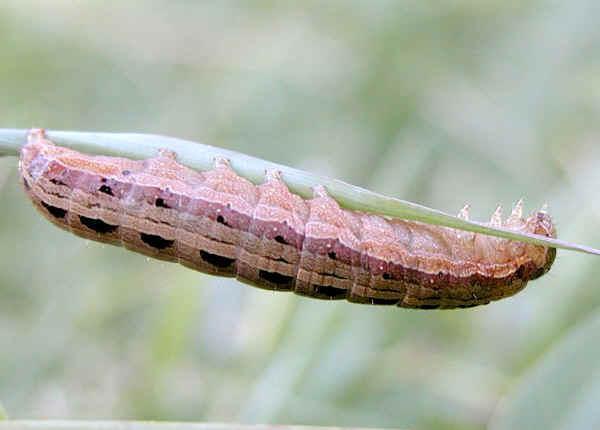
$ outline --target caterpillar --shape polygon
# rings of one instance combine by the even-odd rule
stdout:
[[[19,173],[26,193],[40,213],[57,226],[84,238],[120,246],[158,259],[175,262],[205,273],[236,278],[242,282],[265,289],[293,292],[300,295],[329,300],[345,299],[349,302],[423,309],[468,308],[511,296],[524,288],[528,281],[538,278],[550,269],[556,254],[555,248],[514,241],[455,229],[342,208],[322,186],[315,187],[313,197],[306,200],[290,191],[277,170],[267,170],[263,183],[257,185],[237,175],[225,158],[216,157],[213,170],[199,172],[178,163],[174,152],[161,149],[156,157],[144,160],[88,155],[56,145],[47,138],[43,130],[32,130],[20,152]],[[550,217],[543,209],[524,219],[520,201],[505,221],[497,209],[488,225],[555,238],[557,233]],[[468,210],[466,206],[458,216],[468,220]]]

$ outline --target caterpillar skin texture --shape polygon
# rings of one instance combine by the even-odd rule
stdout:
[[[85,238],[116,245],[159,259],[177,262],[196,270],[215,275],[235,277],[240,281],[266,289],[288,291],[320,299],[344,299],[357,303],[395,305],[407,308],[431,309],[472,307],[510,296],[524,288],[527,282],[547,272],[555,257],[555,249],[442,227],[342,209],[323,187],[316,187],[313,199],[305,200],[289,191],[278,172],[268,172],[264,182],[258,186],[237,175],[225,159],[217,159],[213,170],[198,173],[176,162],[174,153],[162,150],[157,157],[140,161],[114,157],[91,156],[55,145],[45,138],[43,131],[37,130],[30,133],[28,143],[21,149],[20,172],[26,192],[38,210],[55,225]],[[497,212],[490,223],[515,230],[555,237],[555,230],[549,216],[542,210],[523,220],[519,207],[503,222]]]

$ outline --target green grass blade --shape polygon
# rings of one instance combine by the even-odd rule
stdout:
[[[157,135],[129,133],[107,133],[64,131],[47,131],[48,137],[59,145],[69,147],[86,153],[118,156],[139,159],[155,156],[159,148],[165,148],[175,151],[181,163],[198,170],[212,169],[215,157],[224,157],[229,159],[234,170],[240,175],[257,184],[263,181],[266,169],[275,169],[282,172],[283,178],[292,191],[304,197],[312,197],[312,188],[317,185],[323,185],[331,195],[345,208],[376,213],[396,218],[412,220],[519,241],[556,248],[600,255],[600,250],[590,247],[537,235],[517,232],[502,228],[488,226],[478,222],[464,220],[443,212],[410,202],[382,195],[338,180],[325,177],[225,149],[176,138]],[[26,130],[8,129],[0,129],[0,155],[17,155],[20,147],[25,142]]]

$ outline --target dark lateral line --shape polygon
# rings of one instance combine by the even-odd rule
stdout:
[[[41,201],[42,206],[53,216],[60,219],[65,217],[67,213],[67,210],[54,206],[50,205],[43,201]]]
[[[439,277],[435,275],[427,275],[424,281],[423,274],[417,270],[402,267],[402,271],[408,274],[401,279],[392,279],[392,276],[387,272],[382,274],[383,279],[401,282],[406,282],[421,285],[428,279],[432,279],[436,282],[428,285],[434,288],[439,287],[443,287],[448,282],[455,283],[447,278],[456,278],[452,275],[445,275],[443,279],[438,279]],[[119,227],[105,223],[101,220],[84,217],[80,217],[81,223],[92,230],[101,234],[115,231]],[[172,246],[174,241],[167,240],[159,236],[142,233],[141,240],[148,245],[160,250],[168,248]],[[42,201],[42,204],[50,214],[56,218],[64,218],[67,212],[66,210],[52,206]],[[459,278],[453,280],[466,285],[476,283],[479,276],[473,276],[469,277]],[[326,258],[337,259],[335,252],[331,251],[326,254],[319,254],[311,253],[320,258]],[[291,280],[281,278],[277,279],[273,278],[272,282],[282,285],[291,282]],[[337,275],[334,273],[320,273],[321,275],[328,276],[343,280],[348,279]],[[494,283],[489,285],[491,287],[495,285],[502,285],[506,280],[502,278],[497,278]],[[215,220],[210,221],[228,225],[224,218],[220,216]],[[524,281],[535,279],[535,276],[524,277],[519,275],[522,271],[516,276]],[[278,236],[270,240],[280,243],[285,242],[282,236]],[[305,236],[303,236],[302,245],[299,251],[300,257],[304,251]],[[211,240],[227,243],[211,237],[205,236]],[[253,233],[247,232],[260,240],[265,238],[256,236]],[[351,267],[361,267],[361,265],[355,266],[352,264],[343,263]],[[162,206],[163,201],[160,199],[158,206]],[[540,274],[546,271],[543,269],[539,269]],[[295,264],[285,261],[280,258],[279,260],[291,264]],[[411,277],[410,272],[416,272]],[[266,273],[263,277],[270,277]],[[242,246],[242,244],[237,244],[237,246]],[[226,264],[224,261],[220,264]]]
[[[140,233],[140,239],[145,243],[150,246],[159,250],[162,250],[170,247],[174,244],[174,240],[168,240],[156,235],[144,233]]]
[[[117,225],[110,225],[99,219],[95,219],[86,217],[80,215],[79,218],[81,223],[88,228],[100,234],[109,233],[116,231],[120,227]]]

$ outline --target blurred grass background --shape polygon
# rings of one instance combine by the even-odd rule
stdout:
[[[470,202],[474,219],[486,220],[499,202],[506,206],[523,196],[529,211],[548,201],[562,239],[600,245],[600,55],[599,3],[592,0],[554,1],[267,1],[136,1],[4,0],[0,8],[0,126],[159,133],[201,141],[336,177],[379,191],[451,212]],[[599,259],[561,251],[552,271],[515,297],[473,310],[424,312],[323,302],[259,290],[103,245],[77,239],[52,226],[36,214],[17,184],[16,159],[0,159],[0,400],[13,418],[119,418],[451,429],[512,428],[584,428],[600,419],[600,316]]]

